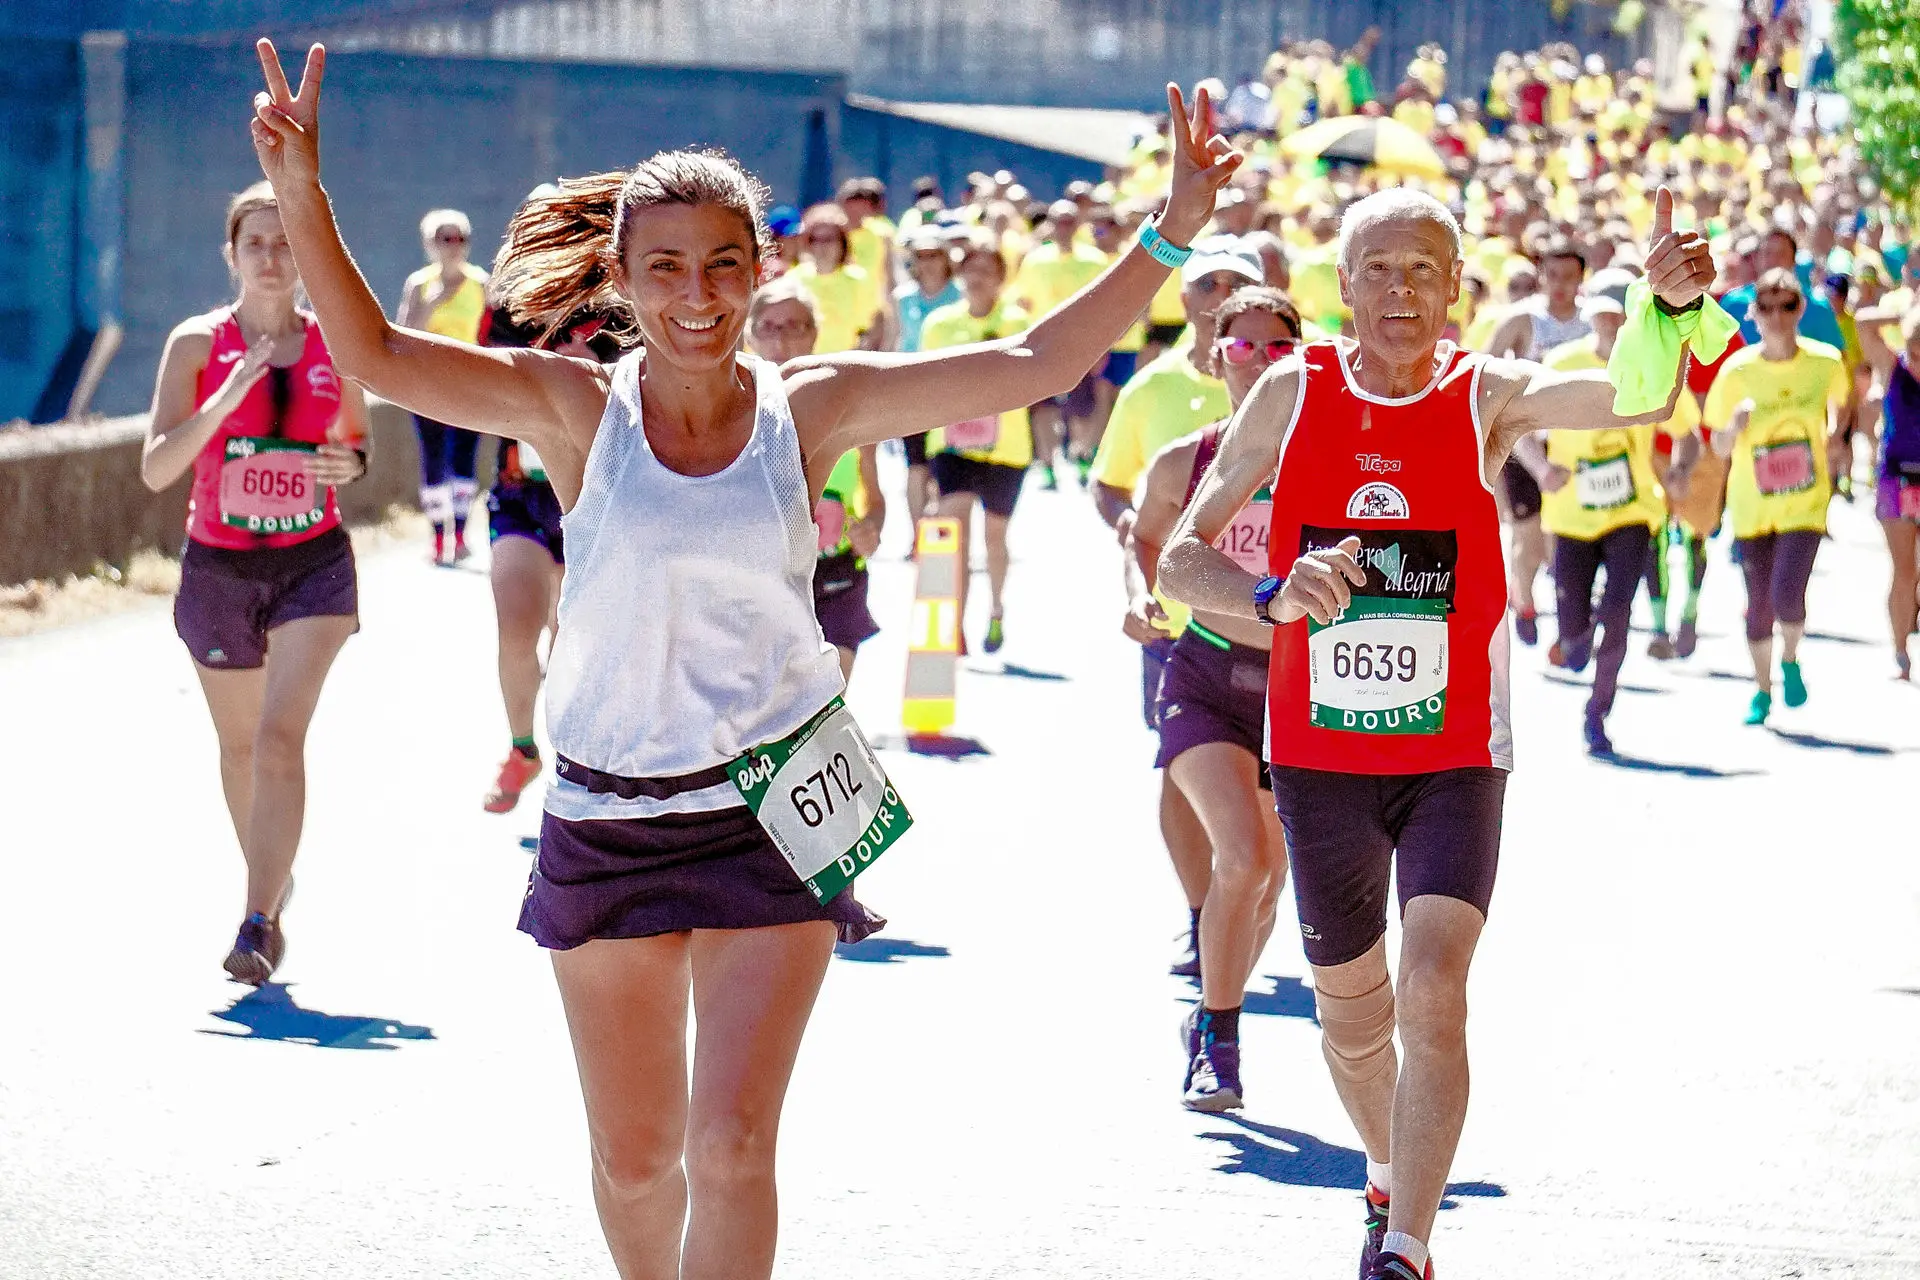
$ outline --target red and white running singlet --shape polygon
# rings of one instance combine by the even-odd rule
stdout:
[[[1354,589],[1348,608],[1327,627],[1303,618],[1275,629],[1270,669],[1267,758],[1275,764],[1348,773],[1398,775],[1476,766],[1512,769],[1504,558],[1497,508],[1483,471],[1485,436],[1475,405],[1483,356],[1440,344],[1437,375],[1423,392],[1400,400],[1374,396],[1358,388],[1345,362],[1351,342],[1320,342],[1304,347],[1301,395],[1282,441],[1273,495],[1269,572],[1283,578],[1300,555],[1358,536],[1367,583]]]
[[[341,384],[314,316],[303,314],[307,333],[301,356],[293,366],[270,370],[248,392],[237,409],[222,422],[195,460],[186,529],[191,540],[218,548],[241,550],[282,547],[305,541],[339,525],[337,502],[331,486],[315,486],[306,472],[307,460],[327,437],[341,410]],[[208,361],[198,380],[198,403],[210,401],[245,355],[247,343],[231,307],[217,315]]]

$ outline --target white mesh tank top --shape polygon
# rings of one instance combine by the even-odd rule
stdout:
[[[793,416],[775,364],[742,356],[756,383],[757,409],[751,439],[730,466],[708,477],[686,477],[665,467],[652,452],[642,426],[639,378],[643,353],[634,352],[616,364],[606,410],[588,457],[580,499],[563,520],[568,560],[547,684],[549,730],[555,751],[585,766],[624,777],[676,777],[724,763],[747,749],[792,733],[844,689],[836,652],[821,636],[811,597],[817,542]],[[577,784],[557,779],[548,792],[546,810],[563,819],[629,818],[720,809],[743,803],[730,782],[660,801],[593,794]]]
[[[1547,301],[1544,296],[1538,295],[1529,300],[1529,312],[1532,318],[1532,337],[1526,358],[1537,361],[1543,359],[1546,353],[1560,345],[1586,336],[1592,332],[1591,324],[1577,311],[1573,318],[1565,320],[1557,319],[1547,311]]]

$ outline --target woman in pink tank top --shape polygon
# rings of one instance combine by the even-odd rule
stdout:
[[[247,867],[245,918],[224,966],[233,979],[258,986],[269,980],[285,951],[279,918],[287,896],[305,806],[304,739],[326,675],[347,637],[357,629],[357,581],[350,542],[340,524],[335,488],[365,475],[366,407],[358,387],[337,375],[315,319],[295,308],[298,279],[272,190],[263,182],[234,198],[229,207],[225,256],[240,289],[235,303],[177,325],[161,358],[141,476],[157,492],[192,474],[175,629],[191,651],[219,739],[222,786]]]

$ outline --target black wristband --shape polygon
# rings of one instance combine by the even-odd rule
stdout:
[[[1675,317],[1698,311],[1703,308],[1705,295],[1698,295],[1688,306],[1676,307],[1669,304],[1657,294],[1652,294],[1653,301],[1657,309],[1664,315],[1671,317]]]
[[[370,460],[369,451],[363,448],[354,448],[353,451],[359,460],[362,468],[361,473],[356,479],[363,478],[370,472]]]

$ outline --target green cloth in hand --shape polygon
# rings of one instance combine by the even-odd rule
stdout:
[[[1738,329],[1737,322],[1710,296],[1704,297],[1701,309],[1675,317],[1660,312],[1648,283],[1637,279],[1628,289],[1625,302],[1626,316],[1608,363],[1608,377],[1615,389],[1614,415],[1631,418],[1665,408],[1680,372],[1683,350],[1689,346],[1695,359],[1708,364],[1720,359]]]

